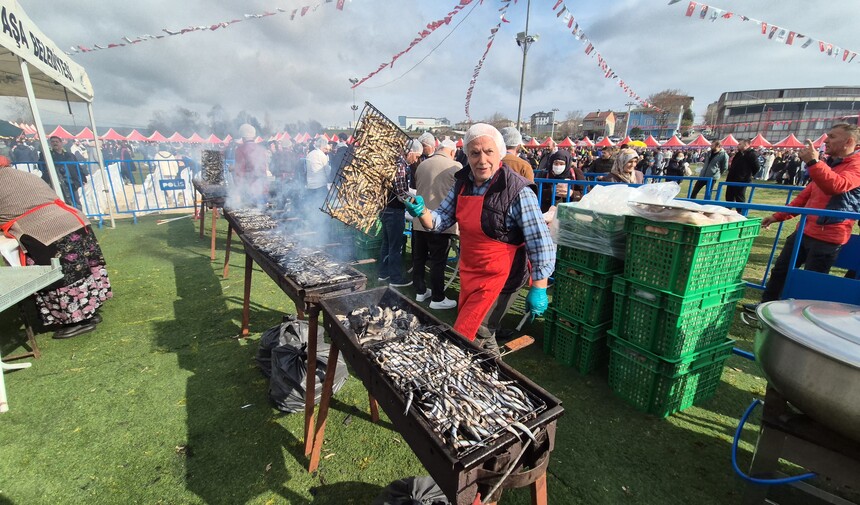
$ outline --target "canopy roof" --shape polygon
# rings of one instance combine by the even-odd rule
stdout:
[[[668,140],[662,144],[662,147],[685,147],[686,145],[675,135],[674,135]]]
[[[148,141],[149,139],[138,131],[139,130],[135,129],[126,137],[127,140],[132,141]]]
[[[736,147],[738,146],[738,142],[732,134],[728,134],[725,138],[721,140],[721,145],[724,147]]]
[[[703,134],[699,134],[697,138],[691,142],[687,144],[687,147],[710,147],[711,142],[706,139]]]
[[[73,139],[74,136],[62,127],[58,125],[53,131],[47,134],[49,138],[54,136],[58,137],[62,139]]]
[[[27,96],[21,68],[18,57],[28,62],[30,77],[36,98],[65,101],[91,102],[93,98],[92,86],[85,69],[76,63],[50,39],[42,33],[25,12],[16,0],[3,0],[3,24],[8,25],[7,20],[16,20],[14,28],[0,31],[0,96]],[[37,41],[41,51],[33,51]]]
[[[535,138],[531,138],[527,143],[523,144],[525,146],[523,147],[532,148],[536,148],[540,147],[540,145]],[[458,146],[462,148],[462,138],[459,142]]]
[[[814,147],[819,148],[823,145],[824,141],[826,138],[826,134],[822,134],[820,137],[813,142]]]
[[[94,140],[94,136],[93,131],[88,127],[86,127],[83,129],[77,134],[73,137],[76,139]]]
[[[172,142],[187,142],[187,139],[178,132],[174,132],[174,134],[167,138],[167,141]]]
[[[195,132],[188,138],[188,142],[196,143],[200,143],[204,142],[204,139],[199,135]]]
[[[564,148],[570,147],[574,147],[574,144],[572,140],[568,137],[567,137],[556,145],[559,147],[566,147]]]
[[[594,143],[587,137],[589,136],[585,136],[584,138],[577,142],[577,145],[580,146],[589,147],[593,147]]]
[[[776,143],[773,147],[780,148],[800,148],[805,145],[799,141],[793,133]]]
[[[15,125],[10,122],[4,120],[0,120],[0,137],[7,138],[16,138],[20,136],[24,131],[23,129]]]
[[[614,145],[608,137],[604,137],[603,139],[595,144],[595,147],[610,147]]]
[[[210,134],[210,136],[204,141],[207,143],[214,144],[218,144],[222,142],[222,140],[218,138],[215,134]]]
[[[629,145],[632,141],[632,140],[629,136],[626,136],[617,144],[622,145],[627,144]]]
[[[772,147],[772,144],[768,141],[760,133],[750,142],[750,146],[755,147]]]
[[[149,141],[159,142],[163,142],[167,141],[167,138],[162,135],[161,133],[156,130],[148,138]]]
[[[126,137],[121,135],[112,128],[110,128],[104,135],[99,137],[100,139],[105,140],[111,140],[115,141],[122,140],[126,140]]]
[[[543,148],[544,147],[549,147],[550,142],[554,141],[553,140],[551,137],[547,137],[544,141],[539,144],[539,147]]]
[[[649,134],[647,138],[645,139],[644,143],[645,143],[647,147],[659,147],[660,143],[653,137],[654,136]]]

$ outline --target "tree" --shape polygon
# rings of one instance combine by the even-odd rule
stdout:
[[[661,134],[671,135],[675,132],[668,130],[674,129],[675,120],[682,111],[691,107],[693,98],[685,93],[678,89],[667,89],[651,95],[646,100],[663,111],[658,114],[658,123],[661,130]],[[673,125],[671,129],[669,128],[669,124]]]
[[[155,111],[148,124],[148,128],[152,130],[158,130],[165,135],[169,135],[173,132],[178,132],[184,136],[189,136],[193,133],[200,131],[204,131],[205,126],[202,122],[199,113],[183,107],[177,107],[175,110],[167,112],[163,111]]]
[[[556,130],[562,138],[566,137],[577,138],[581,135],[582,129],[582,125],[585,115],[582,110],[575,110],[573,111],[568,111],[565,116],[565,120],[560,123],[559,124]]]
[[[694,115],[691,108],[685,108],[682,114],[681,126],[681,130],[683,135],[688,135],[692,125],[694,121]]]
[[[642,136],[644,132],[641,128],[637,127],[633,127],[632,129],[631,127],[630,134],[631,138]]]
[[[510,126],[510,124],[513,122],[505,116],[501,112],[496,112],[491,116],[483,121],[482,122],[489,124],[499,129]]]
[[[226,112],[221,105],[215,104],[206,115],[208,119],[210,132],[223,139],[231,130],[229,118]]]

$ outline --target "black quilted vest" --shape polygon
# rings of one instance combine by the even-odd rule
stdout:
[[[490,182],[490,186],[484,196],[481,218],[481,226],[484,233],[492,239],[512,245],[520,245],[524,243],[523,231],[518,227],[509,227],[506,222],[506,218],[508,211],[522,189],[529,186],[536,192],[536,186],[520,175],[512,171],[508,166],[503,164],[501,168]],[[508,293],[518,290],[524,283],[528,274],[526,266],[526,252],[525,247],[520,247],[514,259],[511,272],[501,293]],[[471,170],[467,167],[455,173],[455,194],[459,195],[462,189],[465,196],[473,195],[474,183],[469,177]]]

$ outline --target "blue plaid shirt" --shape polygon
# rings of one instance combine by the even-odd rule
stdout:
[[[506,218],[506,225],[511,228],[518,227],[523,231],[527,255],[532,267],[531,275],[533,280],[540,280],[549,278],[555,268],[556,248],[551,238],[549,229],[544,220],[537,197],[530,187],[525,187],[520,192],[508,211]],[[434,231],[445,230],[456,222],[456,208],[457,196],[453,187],[437,209],[431,212]],[[474,190],[472,196],[484,195],[490,187],[490,180],[479,186],[473,184]],[[472,174],[468,175],[472,179]]]

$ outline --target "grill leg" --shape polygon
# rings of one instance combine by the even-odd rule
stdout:
[[[253,269],[253,258],[246,252],[244,287],[244,291],[242,319],[240,338],[245,338],[249,336],[249,321],[250,299],[251,285]]]
[[[204,231],[205,215],[206,206],[205,202],[201,202],[199,218],[200,218],[199,229],[199,238],[203,239],[204,235]]]
[[[231,243],[233,231],[232,227],[228,221],[228,226],[226,243],[225,254],[224,266],[222,276],[224,279],[228,278],[229,272],[229,262],[231,250]]]
[[[333,392],[333,385],[339,352],[338,348],[333,343],[330,347],[326,370],[326,376],[324,381],[319,413],[314,434],[313,449],[310,460],[309,467],[309,472],[313,472],[318,469],[329,407],[330,402]]]
[[[370,410],[371,418],[372,423],[379,423],[379,416],[378,403],[368,392]]]
[[[313,304],[309,304],[308,309],[308,336],[307,359],[305,411],[305,456],[311,455],[314,441],[312,430],[314,423],[314,414],[315,384],[317,361],[317,345],[318,319],[320,310],[319,306]],[[326,372],[326,378],[333,377],[333,374]],[[338,353],[329,351],[335,355]]]
[[[532,505],[548,505],[547,491],[546,487],[547,483],[546,472],[539,477],[535,481],[530,488],[531,489]]]
[[[216,230],[216,227],[218,215],[218,211],[217,207],[212,207],[211,226],[211,245],[210,260],[213,261],[215,260]]]

